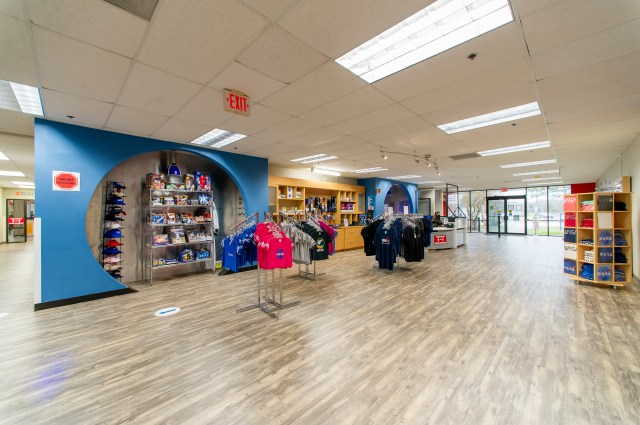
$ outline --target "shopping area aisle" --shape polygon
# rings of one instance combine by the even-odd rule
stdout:
[[[411,270],[378,270],[373,259],[356,250],[339,254],[318,266],[326,275],[313,282],[286,277],[286,300],[302,300],[302,305],[282,312],[276,322],[257,310],[236,314],[235,309],[254,300],[255,272],[219,277],[196,275],[159,282],[152,287],[137,284],[138,293],[32,313],[24,302],[31,294],[32,245],[0,246],[2,310],[11,309],[13,314],[0,320],[0,364],[4,384],[0,390],[1,420],[11,424],[32,423],[182,423],[195,424],[228,423],[371,424],[426,423],[449,424],[512,423],[524,424],[639,423],[640,296],[637,284],[621,290],[576,285],[562,275],[562,240],[554,238],[508,236],[500,238],[471,233],[466,248],[429,252],[424,262],[407,265]],[[154,317],[154,310],[178,305],[183,311],[171,317]]]

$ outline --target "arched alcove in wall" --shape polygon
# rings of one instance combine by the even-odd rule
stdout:
[[[389,189],[386,194],[384,201],[384,210],[387,211],[389,207],[392,207],[394,212],[400,213],[404,213],[404,206],[408,207],[408,212],[413,214],[413,206],[411,200],[410,195],[406,187],[402,185],[398,184],[393,184]]]
[[[86,212],[85,227],[87,242],[96,261],[100,261],[102,257],[104,203],[106,192],[106,182],[111,181],[123,182],[126,186],[124,210],[126,214],[121,230],[124,236],[122,249],[123,283],[142,280],[144,276],[145,247],[149,242],[145,236],[144,228],[149,212],[144,197],[150,197],[149,192],[146,188],[147,173],[165,173],[174,159],[182,174],[192,174],[197,171],[211,175],[213,196],[218,214],[220,228],[216,240],[216,252],[220,252],[220,242],[226,235],[226,231],[245,216],[245,205],[241,192],[232,178],[225,170],[209,158],[188,152],[176,151],[156,151],[142,154],[129,158],[107,172],[96,187]],[[161,278],[173,275],[196,271],[202,269],[202,264],[195,264],[154,271],[154,278]]]

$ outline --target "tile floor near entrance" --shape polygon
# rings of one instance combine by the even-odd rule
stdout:
[[[286,299],[303,301],[300,306],[281,312],[277,321],[256,310],[237,314],[235,309],[253,301],[256,271],[221,277],[203,273],[148,285],[136,284],[137,293],[63,307],[33,313],[33,244],[0,245],[0,312],[11,313],[0,320],[0,371],[0,423],[13,424],[569,424],[640,424],[640,293],[638,284],[619,290],[576,284],[562,275],[562,240],[548,237],[492,237],[471,233],[467,247],[428,253],[424,262],[407,265],[411,270],[383,271],[374,267],[374,260],[359,251],[340,253],[317,266],[327,274],[313,282],[290,277],[295,271],[285,271]],[[180,306],[183,311],[171,317],[154,317],[154,311],[167,306]]]

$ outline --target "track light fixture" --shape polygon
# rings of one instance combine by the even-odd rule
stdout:
[[[437,164],[436,160],[432,159],[431,154],[426,154],[421,156],[416,153],[410,154],[402,152],[399,152],[384,150],[383,147],[380,147],[380,152],[381,156],[385,161],[388,157],[388,154],[402,155],[412,157],[417,164],[423,161],[429,167],[433,167],[436,171],[438,175],[440,175],[439,168],[438,164]]]

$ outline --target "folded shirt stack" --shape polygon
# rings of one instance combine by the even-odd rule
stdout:
[[[614,277],[615,275],[615,281],[618,282],[624,282],[625,280],[625,276],[624,271],[616,267],[615,270]]]
[[[594,280],[594,265],[592,264],[582,264],[580,273],[580,277],[586,279],[590,280]]]
[[[581,223],[581,227],[592,227],[594,226],[594,222],[593,218],[584,218]]]
[[[623,253],[621,248],[615,248],[615,252],[614,257],[616,263],[627,263],[628,260],[627,259],[626,255]]]
[[[593,246],[594,244],[594,243],[593,239],[581,239],[580,242],[580,244],[584,245],[588,245]]]
[[[614,236],[614,242],[616,246],[626,246],[627,242],[623,232],[618,230],[616,230]]]

